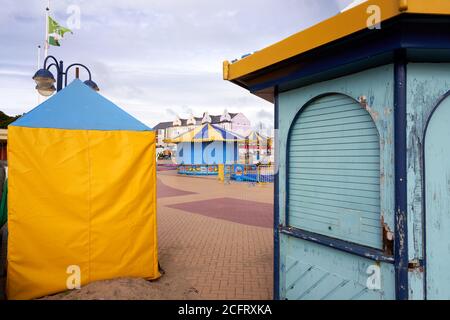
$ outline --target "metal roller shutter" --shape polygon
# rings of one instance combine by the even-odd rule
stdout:
[[[294,123],[289,136],[288,167],[288,222],[290,226],[328,236],[382,249],[382,234],[380,218],[380,148],[379,135],[374,122],[368,112],[356,101],[346,96],[336,94],[317,99],[302,111]]]

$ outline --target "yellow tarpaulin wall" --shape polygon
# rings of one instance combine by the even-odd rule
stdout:
[[[98,280],[120,277],[139,277],[154,279],[159,278],[158,265],[156,216],[156,190],[155,133],[151,131],[121,131],[75,130],[17,127],[11,125],[8,130],[9,189],[8,198],[8,252],[7,295],[9,299],[31,299],[67,290],[68,270],[69,266],[79,266],[81,273],[81,285]]]

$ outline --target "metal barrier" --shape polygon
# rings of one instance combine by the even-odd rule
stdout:
[[[260,183],[273,183],[274,181],[275,170],[273,165],[259,165],[258,168],[258,175],[257,182]]]
[[[218,175],[218,165],[179,165],[178,168],[178,174],[190,175],[199,176],[205,176]]]
[[[254,165],[238,164],[233,165],[228,165],[225,167],[229,167],[231,171],[231,179],[237,181],[243,182],[262,183],[270,183],[274,181],[274,166],[270,165]]]
[[[204,176],[217,175],[221,181],[228,182],[231,180],[242,182],[259,183],[270,183],[274,182],[274,165],[258,165],[238,164],[228,165],[223,165],[223,178],[222,179],[221,167],[222,165],[178,165],[178,174]]]
[[[224,165],[224,183],[229,184],[231,180],[232,172],[232,165]]]

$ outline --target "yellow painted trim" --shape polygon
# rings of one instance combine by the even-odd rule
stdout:
[[[450,15],[450,1],[446,0],[408,0],[408,13],[419,14],[431,14]]]
[[[399,11],[403,12],[408,10],[408,0],[399,0],[400,4],[399,2]]]
[[[270,46],[236,62],[231,64],[224,62],[224,71],[223,76],[225,80],[233,80],[308,51],[367,28],[367,19],[369,18],[368,9],[371,5],[376,5],[380,7],[381,11],[381,22],[387,20],[404,13],[435,14],[450,14],[450,0],[370,0],[349,10],[339,14]]]
[[[224,61],[223,64],[223,79],[226,80],[228,79],[229,75],[229,69],[230,65],[229,61]]]

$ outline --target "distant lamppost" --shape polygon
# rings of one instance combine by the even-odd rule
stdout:
[[[63,60],[62,62],[60,59],[59,64],[57,60],[54,56],[47,56],[44,62],[43,68],[38,70],[35,74],[32,79],[36,82],[36,88],[39,93],[40,94],[47,97],[52,95],[56,91],[60,91],[63,87],[63,80],[64,82],[64,87],[67,86],[67,78],[69,70],[73,67],[76,67],[76,78],[80,77],[79,76],[79,67],[83,68],[88,72],[89,79],[83,82],[90,87],[96,91],[100,91],[97,85],[92,79],[90,70],[84,65],[79,63],[75,63],[70,65],[64,70]],[[52,67],[55,67],[57,71],[57,75],[56,80],[52,73],[48,70]],[[49,60],[52,60],[50,64],[48,64]],[[54,85],[56,81],[56,89]]]

